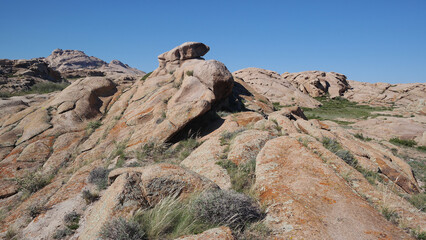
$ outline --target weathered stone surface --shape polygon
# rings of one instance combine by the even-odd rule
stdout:
[[[304,119],[299,119],[294,122],[294,123],[297,128],[304,133],[308,134],[318,139],[322,139],[326,137],[329,138],[335,138],[333,134],[328,131],[324,130],[320,128],[315,124],[316,122],[315,120],[314,122],[303,120]]]
[[[224,104],[226,109],[227,108],[232,111],[238,111],[236,112],[248,110],[256,112],[260,112],[266,114],[270,113],[274,111],[274,105],[270,102],[268,98],[260,94],[253,88],[252,88],[250,84],[237,77],[234,77],[234,86],[232,90],[232,98],[230,99],[228,104]],[[243,102],[243,104],[232,104],[232,101],[237,101],[235,100],[239,100]]]
[[[272,71],[256,68],[247,68],[234,72],[233,75],[241,79],[262,95],[266,97],[273,102],[277,102],[284,106],[289,105],[296,105],[313,108],[318,106],[321,104],[319,102],[307,95],[302,93],[292,85],[289,81],[282,77],[277,73]]]
[[[341,178],[346,181],[352,189],[365,199],[367,199],[377,210],[385,207],[396,212],[400,218],[400,222],[404,222],[410,228],[415,229],[419,228],[422,232],[426,230],[426,218],[425,214],[417,209],[396,193],[389,190],[389,186],[383,185],[378,181],[373,185],[359,172],[351,166],[347,164],[344,160],[334,154],[324,147],[323,144],[312,137],[304,134],[297,133],[295,134],[290,134],[290,136],[303,142],[311,152],[321,157],[321,158],[328,166],[332,167]],[[394,189],[395,186],[390,186]]]
[[[265,131],[253,130],[247,130],[235,137],[230,145],[230,149],[228,154],[227,159],[233,162],[237,165],[247,163],[248,161],[255,160],[257,155],[263,146],[272,136],[269,132]]]
[[[48,111],[45,109],[40,109],[28,115],[21,121],[17,127],[18,128],[23,130],[22,136],[18,139],[16,143],[17,145],[32,138],[37,135],[52,127],[51,123],[50,122],[50,117]]]
[[[51,138],[46,138],[32,143],[26,146],[21,153],[17,159],[18,162],[39,162],[43,163],[46,161],[49,156],[51,152],[51,147],[53,143],[53,139]]]
[[[371,142],[367,143],[355,139],[345,131],[339,130],[334,130],[341,143],[344,147],[352,152],[359,161],[359,164],[365,168],[375,171],[378,169],[392,181],[401,187],[405,191],[410,194],[419,193],[420,189],[410,167],[407,163],[379,145]]]
[[[109,63],[106,62],[98,58],[91,56],[87,56],[83,51],[73,50],[69,50],[55,49],[45,60],[52,68],[62,73],[63,76],[70,78],[74,78],[99,75],[97,76],[110,75],[135,75],[142,76],[146,73],[137,69],[131,67],[117,60],[113,60]]]
[[[285,80],[289,81],[297,87],[301,92],[308,94],[313,97],[323,96],[328,93],[331,98],[342,96],[350,87],[345,75],[333,72],[311,71],[305,71],[307,72],[291,73],[285,73],[281,75]]]
[[[64,127],[68,131],[77,130],[81,130],[87,126],[82,124],[82,121],[92,120],[100,117],[102,113],[101,110],[105,109],[105,105],[108,104],[113,94],[117,91],[115,83],[103,77],[89,77],[76,81],[57,95],[55,97],[49,104],[50,107],[58,109],[57,114],[54,115],[52,121],[55,131],[63,132]]]
[[[49,209],[44,213],[29,223],[28,226],[23,229],[23,235],[25,238],[37,240],[52,239],[55,231],[60,229],[64,227],[67,223],[64,222],[64,216],[69,213],[77,209],[80,210],[85,204],[84,199],[80,196],[76,196],[67,200],[56,205]],[[81,220],[80,225],[82,221]]]
[[[160,62],[161,65],[162,61],[167,62],[171,62],[179,60],[185,60],[195,58],[199,58],[205,55],[210,49],[208,46],[202,43],[196,42],[186,42],[181,45],[176,47],[173,49],[158,56],[158,58]]]
[[[202,233],[196,235],[186,236],[181,237],[176,239],[183,240],[203,240],[208,239],[227,240],[233,240],[234,238],[231,230],[227,227],[218,227],[220,228],[215,228],[208,230],[207,230]]]
[[[373,118],[356,122],[352,125],[354,129],[358,129],[362,131],[365,135],[370,137],[388,140],[395,137],[407,140],[412,140],[416,139],[418,141],[423,135],[426,130],[426,119],[419,118],[415,119],[395,117],[376,117],[378,118]]]
[[[216,164],[220,159],[220,157],[223,153],[225,146],[220,145],[219,137],[212,137],[205,142],[191,153],[186,159],[182,161],[181,165],[201,175],[206,177],[214,182],[222,189],[231,189],[231,181],[229,176],[226,170],[220,166]]]
[[[376,239],[380,237],[394,239],[411,239],[406,233],[388,222],[374,209],[358,196],[335,175],[334,171],[323,164],[322,160],[305,149],[301,143],[289,137],[279,137],[268,142],[258,155],[256,169],[256,186],[260,194],[261,201],[268,205],[265,223],[274,231],[273,236],[278,239]]]
[[[52,153],[43,166],[43,170],[46,172],[59,168],[63,164],[71,160],[72,156],[84,134],[83,132],[71,132],[63,134],[56,139],[52,149]]]
[[[233,80],[232,75],[222,63],[213,60],[205,61],[201,59],[185,59],[179,60],[180,64],[173,67],[173,71],[162,71],[172,63],[167,62],[154,71],[149,78],[144,81],[143,85],[139,86],[132,97],[129,101],[129,106],[123,114],[123,121],[135,131],[132,136],[128,144],[131,147],[135,147],[150,141],[164,141],[169,139],[193,120],[210,110],[212,106],[228,96],[232,92]]]
[[[344,97],[352,101],[363,103],[386,105],[394,104],[403,111],[410,111],[425,115],[426,112],[422,113],[426,103],[425,95],[426,91],[426,83],[398,84],[394,85],[386,83],[370,83],[354,81],[349,80],[349,84],[351,85],[351,89],[344,94]]]
[[[115,209],[120,203],[121,195],[125,189],[126,181],[127,183],[126,175],[120,175],[114,182],[106,191],[98,201],[94,203],[94,207],[90,209],[90,212],[86,218],[86,223],[82,232],[80,235],[80,239],[95,239],[99,237],[99,233],[103,225],[108,221],[114,216],[116,216]]]

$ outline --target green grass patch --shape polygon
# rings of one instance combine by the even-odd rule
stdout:
[[[392,138],[388,141],[393,144],[407,147],[413,147],[417,145],[417,143],[413,140],[406,140],[398,138]]]
[[[322,103],[322,106],[315,108],[302,108],[307,118],[310,119],[329,120],[334,121],[340,124],[347,125],[352,123],[350,122],[342,121],[338,122],[337,118],[354,119],[366,119],[373,115],[370,113],[377,111],[383,111],[390,110],[393,108],[381,107],[375,107],[367,105],[361,105],[357,103],[353,102],[341,97],[331,99],[326,97],[319,97],[315,99]]]
[[[12,93],[4,92],[0,92],[0,98],[8,98],[14,96],[21,96],[31,94],[44,94],[56,91],[61,91],[71,84],[67,83],[59,83],[47,82],[43,82],[41,83],[37,83],[32,86],[29,90],[21,91]]]
[[[227,159],[222,159],[216,163],[228,171],[227,172],[231,179],[232,189],[238,192],[246,193],[248,194],[255,182],[255,171],[256,163],[255,158],[245,163],[242,163],[238,165]]]
[[[141,81],[145,81],[152,73],[153,72],[150,72],[148,73],[141,78]]]
[[[418,193],[420,194],[411,195],[406,199],[414,206],[420,210],[424,212],[426,212],[426,193]]]

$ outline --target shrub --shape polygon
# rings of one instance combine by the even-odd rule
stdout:
[[[398,222],[399,215],[395,212],[397,211],[391,209],[387,207],[382,207],[380,210],[383,216],[389,221],[395,224],[399,223]]]
[[[141,226],[147,235],[148,239],[173,239],[179,236],[189,234],[196,234],[208,229],[208,225],[201,222],[196,219],[194,212],[191,211],[190,204],[182,202],[172,196],[163,199],[153,208],[142,213],[136,214],[135,219]]]
[[[44,211],[46,210],[44,206],[41,205],[36,203],[36,204],[31,205],[27,208],[28,214],[31,218],[35,218],[39,215]]]
[[[105,224],[102,228],[100,234],[103,240],[140,240],[147,239],[145,233],[140,227],[138,223],[134,221],[128,221],[122,218],[117,218],[110,221]]]
[[[220,138],[220,144],[221,146],[225,145],[229,145],[232,140],[233,139],[240,133],[246,130],[243,128],[241,128],[233,132],[224,131],[221,135]]]
[[[283,106],[278,102],[273,102],[272,104],[274,108],[275,111],[279,111],[280,109],[284,107],[285,106]]]
[[[421,193],[414,195],[410,196],[407,200],[414,206],[420,210],[424,212],[426,211],[426,193]]]
[[[426,232],[424,231],[418,231],[414,230],[413,232],[412,230],[412,235],[418,240],[426,240]]]
[[[358,165],[356,168],[366,179],[370,184],[376,184],[376,180],[377,181],[383,182],[383,179],[378,172],[374,172],[370,170],[364,168]]]
[[[152,73],[153,72],[150,72],[148,73],[141,78],[141,81],[145,81]]]
[[[74,211],[73,211],[69,213],[64,216],[64,219],[65,223],[69,224],[78,223],[79,223],[80,218],[80,214],[79,214]]]
[[[353,136],[361,140],[366,141],[371,141],[372,139],[373,138],[365,137],[362,133],[358,133]]]
[[[339,150],[341,149],[341,147],[337,140],[325,137],[322,140],[322,142],[323,146],[332,152],[335,153]]]
[[[18,236],[18,234],[16,230],[12,229],[8,229],[5,235],[5,240],[17,240],[18,238],[17,234]]]
[[[188,139],[180,141],[174,151],[177,152],[180,160],[183,160],[190,155],[191,152],[199,146],[202,144],[194,138],[188,138]]]
[[[358,162],[357,161],[352,154],[348,150],[340,149],[335,154],[342,159],[348,164],[352,166],[356,166]]]
[[[417,148],[419,151],[426,152],[426,146],[417,146]]]
[[[36,173],[32,172],[34,173],[29,173],[17,180],[18,185],[21,190],[28,191],[29,193],[33,193],[36,192],[41,189],[45,186],[49,184],[53,177],[52,175],[43,175],[39,173]]]
[[[255,172],[256,162],[254,158],[245,163],[243,163],[237,166],[235,163],[227,159],[224,159],[216,163],[225,169],[226,169],[231,179],[232,188],[238,192],[244,192],[248,193],[255,181]]]
[[[119,160],[123,160],[127,157],[126,156],[125,150],[127,145],[127,141],[122,141],[124,142],[116,143],[115,149],[112,152],[110,156],[110,159],[114,159],[115,157],[119,156]]]
[[[189,76],[193,76],[193,71],[186,71],[186,75]]]
[[[398,138],[392,138],[388,141],[391,143],[402,146],[411,147],[413,147],[418,144],[413,140],[406,140]]]
[[[347,150],[344,150],[338,142],[337,140],[325,137],[322,140],[323,146],[329,150],[334,153],[348,164],[354,167],[356,167],[358,163],[354,156],[353,157],[352,153]]]
[[[99,195],[98,193],[93,193],[88,190],[83,190],[82,194],[82,198],[86,201],[87,204],[89,204],[98,200],[100,196]]]
[[[14,95],[8,92],[0,91],[0,98],[9,98],[13,96]]]
[[[165,144],[155,142],[151,141],[142,146],[140,150],[136,153],[138,160],[149,160],[153,161],[158,162],[171,157],[172,153],[173,152],[169,151],[168,146]]]
[[[90,172],[88,179],[89,183],[91,183],[95,184],[98,188],[98,190],[106,189],[108,181],[108,176],[109,170],[105,168],[101,167],[99,167],[94,169]]]
[[[228,190],[212,190],[201,193],[193,202],[193,208],[194,212],[199,219],[207,223],[215,225],[227,225],[234,229],[242,229],[248,223],[260,220],[263,216],[259,207],[251,198],[243,194]]]
[[[92,121],[88,123],[86,129],[91,133],[96,129],[100,127],[102,124],[99,120],[97,121]]]

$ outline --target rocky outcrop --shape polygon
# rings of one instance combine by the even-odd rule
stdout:
[[[410,239],[404,230],[386,220],[379,212],[385,208],[395,212],[399,223],[410,229],[425,231],[426,216],[405,199],[422,191],[410,166],[390,150],[394,145],[379,140],[363,141],[352,135],[364,128],[379,138],[377,122],[357,123],[345,128],[334,122],[307,118],[302,109],[296,106],[286,108],[281,105],[316,106],[316,101],[293,86],[288,80],[271,71],[250,68],[236,72],[233,77],[224,64],[217,61],[201,59],[210,48],[202,43],[188,42],[159,56],[159,66],[148,78],[124,79],[119,69],[127,66],[117,61],[112,61],[115,73],[103,72],[107,65],[101,60],[88,57],[82,52],[55,53],[59,69],[76,73],[80,67],[99,75],[76,79],[62,92],[43,97],[13,98],[0,101],[0,214],[0,236],[4,237],[8,229],[15,229],[28,239],[51,239],[55,231],[65,225],[63,215],[75,210],[81,215],[78,228],[68,239],[96,239],[104,223],[116,217],[130,218],[156,206],[165,197],[175,197],[185,205],[196,192],[212,189],[234,189],[257,196],[267,209],[263,221],[246,228],[254,232],[237,233],[226,227],[215,228],[196,235],[184,236],[180,239],[232,239],[240,234],[252,234],[260,239]],[[406,125],[385,125],[390,129],[400,129],[401,137],[422,136],[424,121],[417,115],[401,122]],[[332,74],[340,87],[332,88],[332,81],[313,73],[326,91],[311,89],[321,95],[336,93],[339,97],[343,77]],[[30,174],[39,177],[46,177],[35,192],[27,196],[21,184]],[[90,180],[100,167],[105,167],[105,189]],[[27,210],[40,203],[41,214],[32,219]],[[86,191],[100,195],[95,202],[81,198]],[[338,150],[324,147],[323,139],[332,140]],[[281,110],[274,109],[274,101],[279,102]],[[67,70],[67,60],[72,63]],[[80,61],[72,58],[74,53]],[[59,58],[68,59],[62,63]]]
[[[298,90],[286,79],[282,77],[277,73],[272,71],[256,68],[246,68],[233,73],[234,76],[249,84],[249,86],[262,95],[268,98],[271,102],[276,102],[283,106],[294,105],[313,108],[318,106],[321,104],[319,102]]]
[[[304,93],[308,94],[313,97],[326,96],[324,95],[329,94],[329,97],[334,98],[343,95],[350,87],[345,75],[333,72],[311,71],[305,71],[307,72],[291,73],[285,73],[281,75],[284,79],[290,82],[300,90]]]
[[[95,57],[86,55],[83,51],[75,50],[69,50],[55,49],[45,60],[49,65],[49,66],[58,71],[63,75],[63,77],[71,80],[88,76],[98,76],[115,75],[115,79],[118,75],[141,76],[145,75],[144,72],[134,68],[132,68],[128,65],[121,62],[117,60],[113,60],[109,63]]]
[[[266,143],[256,160],[256,185],[260,192],[261,201],[268,206],[265,222],[273,231],[274,237],[278,239],[375,239],[383,237],[393,239],[406,239],[410,238],[405,232],[390,224],[377,212],[357,195],[335,175],[332,169],[325,167],[321,159],[308,151],[296,140],[289,137],[279,137]]]
[[[368,83],[349,80],[349,84],[351,85],[351,89],[344,93],[344,97],[354,102],[365,103],[375,105],[385,105],[389,106],[394,105],[402,111],[405,112],[414,112],[422,115],[426,115],[426,99],[425,95],[426,89],[426,83],[395,84],[383,83]]]
[[[34,84],[44,82],[58,82],[62,81],[60,73],[51,68],[41,57],[37,59],[26,60],[24,59],[18,60],[0,59],[0,92],[12,93],[27,90],[29,90]]]

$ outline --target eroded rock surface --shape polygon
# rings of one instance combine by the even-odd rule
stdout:
[[[375,239],[382,238],[399,239],[406,239],[410,238],[405,232],[390,224],[374,209],[358,196],[335,175],[334,171],[326,167],[319,157],[310,153],[295,139],[288,137],[279,137],[268,142],[257,157],[256,174],[256,185],[260,192],[261,201],[268,205],[265,223],[272,228],[277,239]]]
[[[281,105],[285,106],[290,105],[296,105],[313,108],[318,106],[321,104],[319,102],[305,94],[304,94],[292,85],[290,81],[285,78],[281,77],[278,73],[272,71],[256,68],[247,68],[234,72],[233,75],[247,83],[254,89],[262,95],[266,97],[273,102],[277,102]]]
[[[291,73],[285,73],[281,75],[284,79],[290,82],[295,85],[298,89],[304,93],[308,94],[313,97],[317,97],[326,95],[328,93],[331,98],[342,96],[350,87],[345,75],[333,72],[311,71],[305,71],[307,72]]]

